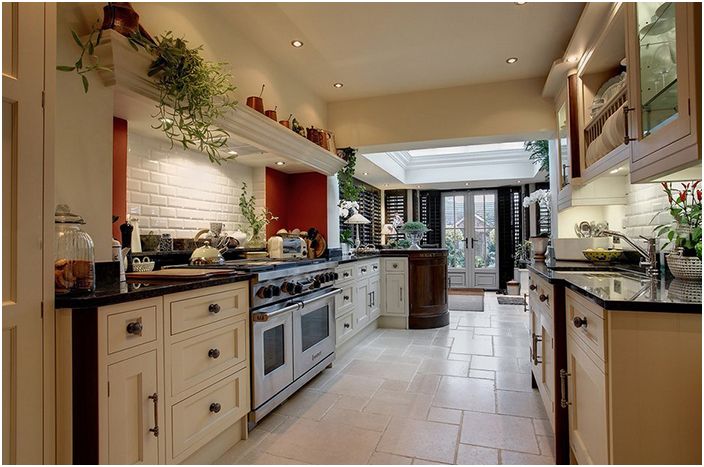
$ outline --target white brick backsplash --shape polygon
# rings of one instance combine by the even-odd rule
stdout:
[[[653,227],[662,224],[670,222],[672,219],[668,212],[664,211],[668,206],[667,197],[659,183],[646,184],[630,185],[628,189],[624,223],[625,233],[631,237],[637,237],[641,235],[648,237],[653,236]]]
[[[254,169],[235,162],[225,163],[221,166],[211,164],[205,155],[197,151],[185,151],[178,147],[171,148],[168,141],[129,132],[127,196],[129,208],[138,206],[141,210],[140,227],[143,232],[153,231],[157,234],[170,233],[176,238],[191,238],[197,231],[208,226],[211,221],[225,222],[225,231],[234,231],[240,223],[245,231],[248,227],[240,213],[238,203],[242,182],[247,183],[249,193],[256,195],[256,206],[263,207],[265,197],[264,185],[265,179],[264,169]],[[257,172],[255,182],[252,172]]]

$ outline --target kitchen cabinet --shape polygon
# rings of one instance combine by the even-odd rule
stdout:
[[[578,293],[568,289],[565,294],[564,312],[567,329],[567,362],[560,372],[560,385],[566,389],[562,394],[561,405],[569,409],[569,443],[572,462],[583,464],[701,464],[701,314],[606,310]]]
[[[377,276],[369,279],[369,287],[370,299],[369,316],[371,320],[377,319],[380,315],[380,303],[379,303],[381,299],[380,294],[380,279],[378,274]]]
[[[403,257],[395,257],[391,258],[382,258],[382,276],[381,287],[382,291],[381,308],[381,322],[384,327],[407,329],[408,325],[408,259]]]
[[[368,280],[363,280],[357,285],[356,290],[357,296],[364,300],[354,309],[355,327],[361,328],[367,325],[371,319],[370,312],[372,299],[369,282]]]
[[[338,276],[334,286],[343,290],[336,297],[336,348],[340,346],[357,335],[377,320],[381,313],[383,300],[381,285],[381,267],[380,258],[372,258],[368,259],[362,259],[349,263],[340,264],[336,269]]]
[[[695,3],[655,2],[626,3],[627,15],[627,58],[629,66],[629,110],[627,114],[629,136],[634,147],[631,157],[631,181],[636,182],[652,181],[701,162],[701,137],[699,133],[701,106],[701,4]],[[685,179],[696,178],[696,170]]]
[[[71,433],[62,439],[60,463],[119,464],[170,464],[186,462],[207,463],[231,447],[234,440],[247,437],[247,415],[250,410],[250,381],[249,368],[250,336],[248,282],[239,282],[92,309],[60,310],[58,324],[58,354],[73,357],[58,363],[60,372],[73,375],[61,380],[57,390],[58,422],[60,430]]]

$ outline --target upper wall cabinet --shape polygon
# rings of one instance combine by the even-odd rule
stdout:
[[[631,154],[631,181],[636,182],[650,181],[665,178],[700,178],[698,166],[689,174],[685,171],[677,175],[678,171],[697,165],[701,160],[699,117],[701,113],[701,47],[701,4],[665,2],[625,3],[627,15],[627,38],[629,74],[629,85],[628,132],[634,148]]]

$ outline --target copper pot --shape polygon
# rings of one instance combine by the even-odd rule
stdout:
[[[278,122],[283,126],[290,129],[290,121],[288,120],[282,120]]]
[[[249,96],[246,101],[246,105],[263,114],[264,112],[264,107],[263,100],[261,97],[257,96]]]
[[[129,36],[135,33],[139,30],[139,14],[134,10],[129,2],[109,2],[104,8],[104,20],[101,29],[105,30],[112,29],[124,36]]]
[[[277,121],[277,114],[276,110],[267,110],[264,112],[267,117],[275,121]]]

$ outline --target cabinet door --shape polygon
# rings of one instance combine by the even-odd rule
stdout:
[[[569,407],[569,440],[571,449],[576,459],[579,464],[608,464],[608,441],[609,435],[608,431],[606,389],[606,376],[581,346],[572,332],[568,330],[567,337],[567,364],[568,370],[567,383],[568,387],[567,391]]]
[[[541,313],[540,328],[539,328],[541,340],[538,344],[539,353],[541,360],[541,378],[540,387],[541,397],[549,419],[554,430],[555,424],[555,386],[555,365],[554,342],[554,326],[551,317],[546,313]]]
[[[658,162],[658,172],[672,171],[688,161],[675,157],[665,160],[670,156],[696,143],[696,138],[685,138],[695,133],[693,113],[697,110],[696,96],[691,92],[695,84],[693,29],[694,5],[685,3],[663,2],[639,2],[627,5],[628,15],[629,106],[633,109],[628,118],[630,136],[634,139],[635,149],[632,153],[632,163],[635,169]],[[697,159],[695,149],[693,159]]]
[[[380,280],[379,276],[375,276],[369,280],[369,292],[371,296],[370,307],[369,316],[370,314],[370,320],[376,319],[380,314],[380,303],[381,299],[380,294],[381,289],[380,286]]]
[[[100,435],[108,437],[107,463],[112,464],[159,464],[159,438],[164,433],[155,433],[149,430],[158,426],[157,413],[163,413],[163,395],[158,395],[156,402],[153,397],[157,393],[157,352],[154,350],[108,366],[108,397],[107,406],[108,432]]]
[[[357,303],[354,311],[355,321],[355,328],[360,329],[366,325],[370,321],[371,297],[369,283],[370,282],[366,280],[357,285]]]
[[[384,298],[384,302],[382,312],[385,315],[402,316],[406,316],[406,297],[405,274],[401,273],[386,273],[385,277]]]

